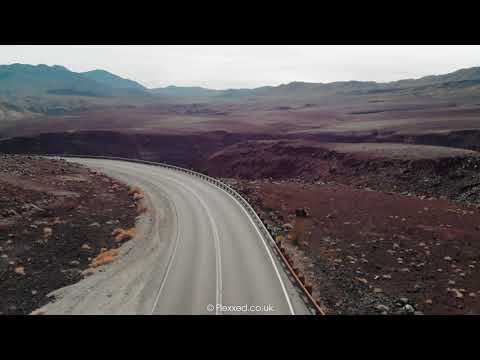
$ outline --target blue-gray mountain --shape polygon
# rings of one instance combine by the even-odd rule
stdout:
[[[123,78],[104,70],[95,70],[91,71],[80,73],[81,75],[97,82],[108,86],[113,88],[120,89],[130,89],[143,91],[148,90],[144,86],[132,80]]]
[[[51,66],[43,65],[13,64],[11,65],[0,65],[0,120],[11,120],[37,114],[55,114],[88,109],[101,106],[112,106],[125,105],[134,106],[168,101],[178,101],[189,102],[202,100],[209,101],[223,100],[264,99],[283,98],[313,100],[320,97],[343,96],[381,96],[388,99],[423,96],[439,99],[466,98],[475,100],[480,98],[480,67],[459,70],[445,75],[428,76],[418,79],[409,79],[386,83],[351,81],[328,83],[317,83],[295,82],[278,86],[267,86],[251,89],[238,89],[216,90],[199,87],[186,87],[170,86],[162,88],[148,89],[139,83],[99,69],[82,73],[77,73],[58,65]]]
[[[5,96],[18,97],[32,95],[44,95],[48,94],[59,95],[100,96],[114,96],[121,93],[118,91],[126,89],[143,91],[147,89],[135,81],[122,78],[103,70],[96,70],[83,73],[79,73],[73,72],[62,66],[54,65],[55,66],[39,65],[13,64],[11,65],[0,65],[0,94]]]

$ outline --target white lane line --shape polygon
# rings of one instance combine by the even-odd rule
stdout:
[[[216,251],[217,287],[217,291],[216,298],[217,304],[221,304],[222,293],[221,272],[221,264],[219,240],[217,228],[212,216],[208,208],[201,198],[192,190],[182,182],[167,176],[163,176],[173,181],[179,183],[197,198],[206,211],[214,232],[214,236]],[[241,204],[231,195],[227,191],[222,191],[226,194],[240,207],[252,224],[258,235],[260,237],[271,262],[279,281],[286,300],[291,314],[295,316],[295,313],[289,296],[282,278],[273,257],[267,244],[266,243],[264,238],[251,217]],[[216,305],[216,315],[221,313]],[[206,182],[218,189],[218,187],[208,182]],[[154,164],[149,166],[154,167]]]
[[[201,197],[197,195],[194,190],[177,179],[161,174],[166,178],[179,184],[186,190],[192,194],[200,203],[205,210],[208,218],[210,222],[211,227],[213,231],[215,251],[216,251],[216,308],[216,315],[222,315],[221,306],[217,306],[218,305],[222,305],[222,295],[223,289],[221,268],[222,270],[221,259],[220,242],[218,233],[218,229],[211,213],[208,207]]]
[[[162,177],[171,181],[171,182],[180,184],[183,188],[192,194],[200,203],[206,212],[210,222],[214,237],[214,243],[216,254],[216,304],[222,305],[222,295],[223,289],[222,285],[221,264],[221,259],[220,244],[217,227],[212,215],[208,207],[202,199],[187,185],[175,178],[169,177],[162,173],[159,173]],[[174,251],[171,256],[161,285],[156,297],[151,315],[157,305],[167,279],[168,273],[169,273],[177,250],[180,230],[177,230],[177,236]],[[216,310],[216,315],[222,315],[221,306],[215,306]],[[129,168],[117,163],[115,167],[125,170]],[[159,186],[146,179],[143,176],[138,176],[145,181],[155,186]],[[153,169],[158,170],[158,167],[150,165]],[[178,215],[177,218],[177,229],[179,229],[178,224]],[[177,215],[177,210],[174,204],[175,211]]]
[[[176,229],[177,229],[174,249],[170,258],[165,272],[160,286],[158,291],[150,314],[152,315],[154,312],[156,308],[167,279],[169,273],[173,263],[177,250],[179,242],[180,234],[180,230],[178,218],[178,215],[176,207],[173,201],[171,201],[172,204],[175,212],[176,224]]]
[[[168,262],[167,267],[164,273],[161,284],[157,293],[151,310],[149,315],[153,315],[153,314],[157,306],[167,280],[167,278],[172,267],[179,243],[180,233],[179,219],[177,209],[175,204],[171,199],[170,202],[172,205],[175,213],[176,225],[176,235],[174,248]],[[110,167],[117,168],[115,171],[121,174],[130,174],[129,169],[119,164],[113,165],[109,163]],[[149,180],[148,181],[145,177],[137,175],[142,181],[147,183],[154,187],[158,187],[158,185]],[[158,219],[155,225],[155,229],[158,236],[159,231],[158,226]],[[103,170],[102,165],[98,165],[99,170]],[[107,170],[109,169],[107,166]]]
[[[251,217],[241,204],[232,195],[225,191],[224,191],[229,197],[233,199],[235,203],[239,206],[246,215],[254,227],[262,241],[265,248],[268,254],[282,288],[284,294],[290,311],[291,315],[295,315],[295,313],[289,296],[284,283],[277,266],[272,255],[268,246],[265,241],[264,237],[262,235]],[[216,185],[215,188],[219,188]]]
[[[236,204],[240,207],[252,224],[258,235],[261,239],[267,253],[275,271],[277,277],[279,281],[287,303],[291,315],[295,315],[294,309],[282,278],[269,248],[264,238],[261,234],[257,226],[251,217],[241,204],[232,195],[227,192],[208,182],[207,183],[213,186],[217,189],[221,190],[231,198],[233,199]],[[204,206],[207,211],[209,219],[213,218],[207,208],[205,204]],[[192,195],[193,193],[202,204],[203,202],[192,190]],[[186,187],[188,187],[176,179],[174,180],[182,184]],[[217,303],[221,304],[222,303],[217,300]]]

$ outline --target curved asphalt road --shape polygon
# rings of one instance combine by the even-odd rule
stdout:
[[[123,246],[122,257],[100,272],[78,283],[55,292],[58,300],[46,306],[47,313],[108,314],[126,313],[131,314],[313,314],[292,284],[270,247],[262,238],[249,216],[236,200],[228,194],[205,181],[192,176],[156,166],[120,161],[93,159],[70,159],[101,171],[128,184],[140,186],[147,195],[149,204],[148,221],[144,221],[136,238]]]

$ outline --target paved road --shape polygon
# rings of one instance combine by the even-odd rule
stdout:
[[[47,313],[162,314],[312,314],[297,290],[292,284],[270,247],[262,238],[246,212],[233,197],[205,181],[186,174],[154,166],[120,161],[93,159],[70,159],[101,171],[124,182],[142,187],[148,196],[150,212],[142,221],[137,238],[122,246],[122,255],[120,259],[100,272],[78,283],[55,292],[58,300],[47,306]]]

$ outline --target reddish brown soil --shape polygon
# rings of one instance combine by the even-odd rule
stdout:
[[[0,314],[27,314],[48,302],[47,294],[56,289],[76,282],[82,278],[82,271],[103,248],[114,248],[120,245],[111,234],[116,227],[131,228],[134,224],[136,214],[135,205],[125,186],[79,165],[57,160],[50,160],[31,157],[0,155]]]
[[[379,144],[321,143],[309,141],[286,141],[272,140],[268,141],[251,141],[232,145],[209,157],[205,171],[213,176],[255,179],[269,178],[278,179],[298,178],[310,182],[315,182],[320,179],[324,181],[334,181],[360,187],[370,187],[378,190],[413,193],[421,195],[443,197],[455,200],[480,202],[480,153],[467,150],[403,144]]]
[[[408,313],[401,305],[401,298],[408,298],[408,302],[417,311],[427,314],[480,314],[480,211],[478,206],[461,204],[443,200],[429,200],[397,194],[362,190],[342,185],[317,185],[286,181],[281,182],[232,180],[233,184],[246,195],[254,206],[271,225],[274,234],[285,234],[281,227],[285,223],[293,223],[295,209],[302,207],[309,209],[310,215],[306,222],[306,244],[301,248],[311,266],[315,290],[329,313],[356,314],[379,313],[385,311],[380,305],[388,306],[387,313]],[[381,293],[374,293],[375,288],[381,289]]]
[[[0,122],[0,139],[19,136],[36,135],[43,133],[79,131],[116,131],[132,133],[161,134],[175,133],[179,134],[201,134],[205,132],[222,131],[232,133],[265,134],[281,137],[306,138],[316,138],[325,141],[336,141],[346,136],[353,142],[356,137],[360,141],[365,136],[393,141],[387,138],[408,133],[410,141],[415,134],[421,134],[457,132],[465,130],[476,130],[478,137],[480,106],[472,104],[467,100],[449,101],[441,101],[423,98],[387,100],[372,103],[370,98],[360,96],[307,99],[282,98],[276,99],[262,98],[199,104],[163,104],[138,107],[121,107],[87,111],[58,116],[47,116],[13,122]],[[458,142],[458,139],[445,139],[441,137],[432,140],[443,141],[442,145],[447,145],[448,141]],[[441,144],[427,142],[432,145]],[[422,141],[429,141],[423,137]]]
[[[411,304],[424,313],[479,313],[478,302],[470,293],[477,294],[479,281],[477,270],[479,230],[474,229],[479,220],[476,208],[440,200],[427,200],[431,197],[480,203],[480,159],[477,154],[459,149],[480,150],[479,106],[460,99],[448,102],[426,98],[386,99],[380,94],[374,97],[249,100],[208,104],[167,104],[134,108],[106,109],[62,116],[53,116],[0,124],[0,151],[11,153],[56,153],[118,156],[165,162],[206,172],[213,176],[249,179],[269,179],[257,197],[273,208],[273,217],[283,215],[285,223],[292,220],[285,217],[297,206],[308,206],[317,220],[307,247],[295,256],[306,270],[313,269],[318,293],[329,310],[335,313],[378,313],[376,305],[387,305],[389,313],[400,313],[406,309],[396,305],[400,297],[408,297]],[[440,145],[448,148],[415,147],[407,144]],[[274,179],[287,180],[286,184],[270,184]],[[475,212],[458,215],[455,209]],[[369,192],[364,188],[376,189],[385,193]],[[384,293],[372,293],[374,288],[381,288]],[[398,195],[418,194],[421,198]],[[431,306],[424,302],[432,296]],[[285,209],[277,209],[284,200]],[[13,181],[5,175],[3,181]],[[244,183],[247,188],[256,185]],[[332,182],[337,185],[320,185]]]

